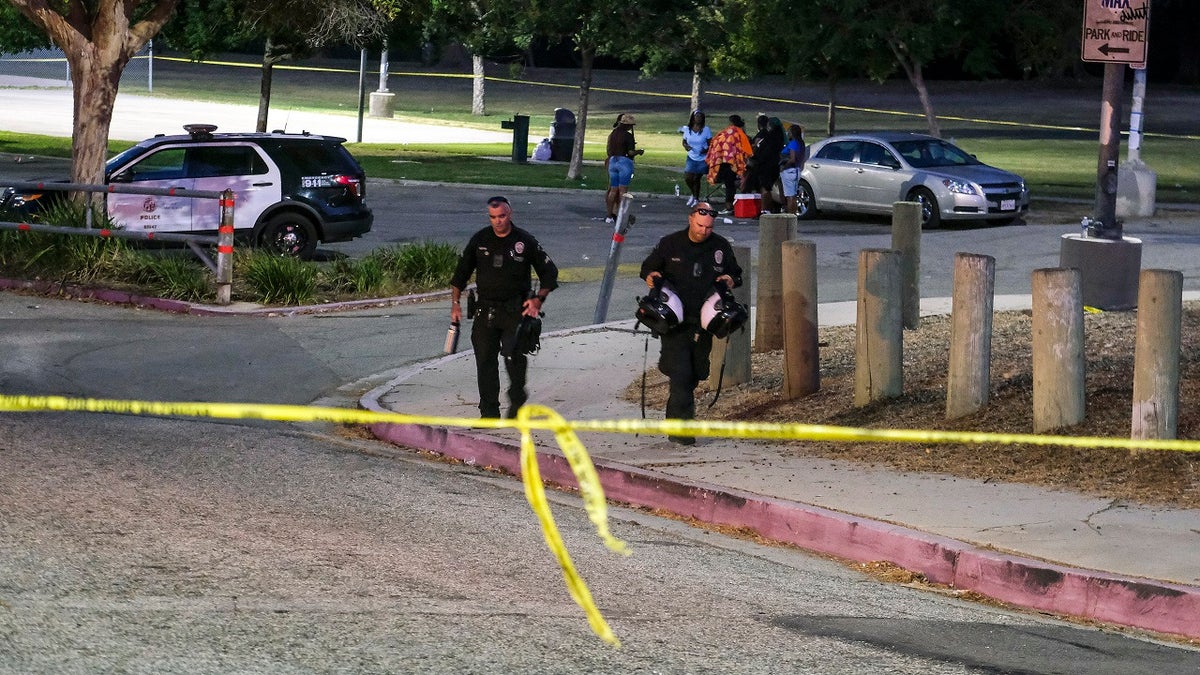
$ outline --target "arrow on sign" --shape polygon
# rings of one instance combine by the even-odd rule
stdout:
[[[1110,47],[1108,43],[1106,43],[1096,49],[1106,56],[1113,54],[1126,54],[1130,53],[1130,49],[1126,48]]]

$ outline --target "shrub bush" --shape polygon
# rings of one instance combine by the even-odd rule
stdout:
[[[320,281],[322,287],[334,293],[344,293],[356,295],[367,295],[379,292],[385,286],[385,276],[383,268],[376,259],[368,257],[358,260],[343,258],[335,260],[322,270]]]
[[[366,259],[376,259],[389,276],[399,281],[426,288],[441,287],[447,286],[458,260],[458,249],[452,245],[441,242],[423,242],[414,244],[395,246],[372,251]]]
[[[146,293],[159,297],[171,298],[186,301],[202,301],[212,299],[214,295],[213,276],[204,265],[190,254],[158,256],[139,251],[131,251],[127,257],[124,275],[130,282],[146,289]]]
[[[359,259],[340,258],[322,266],[276,255],[261,249],[237,248],[234,264],[235,297],[264,304],[296,305],[349,297],[379,297],[446,288],[457,262],[458,248],[443,242],[423,242],[380,248]],[[140,244],[120,239],[4,230],[0,232],[0,274],[20,278],[40,278],[81,284],[131,286],[140,294],[189,301],[205,301],[214,298],[215,284],[209,269],[188,254],[175,251],[162,253],[145,251]],[[85,206],[65,200],[47,207],[37,218],[41,222],[70,227],[85,227]],[[93,211],[93,227],[117,229],[102,211]],[[0,214],[0,220],[15,221],[14,214]]]
[[[261,249],[251,249],[239,261],[235,261],[235,276],[242,276],[261,303],[268,304],[298,305],[311,303],[316,296],[318,272],[316,265],[294,258],[281,256]]]

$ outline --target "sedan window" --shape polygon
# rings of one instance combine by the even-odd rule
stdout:
[[[944,166],[960,166],[981,164],[978,160],[952,144],[939,139],[921,139],[923,140],[903,141],[893,143],[898,152],[915,168],[926,168]]]
[[[861,146],[859,158],[859,163],[882,166],[892,168],[899,168],[899,163],[885,147],[872,143],[863,142]]]
[[[859,144],[857,141],[838,141],[825,145],[817,154],[815,159],[843,161],[849,162],[853,161]]]

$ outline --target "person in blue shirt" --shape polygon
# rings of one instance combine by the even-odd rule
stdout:
[[[693,207],[700,199],[701,179],[707,174],[709,169],[706,160],[710,142],[713,137],[711,130],[705,123],[705,114],[699,110],[693,110],[687,124],[679,128],[679,132],[683,135],[682,142],[683,147],[687,153],[684,170],[685,182],[691,193],[687,203],[688,208]]]
[[[800,174],[803,169],[807,152],[803,136],[803,130],[800,125],[792,124],[788,130],[788,141],[782,152],[780,160],[780,178],[782,189],[786,202],[786,212],[790,214],[797,214],[797,197]]]

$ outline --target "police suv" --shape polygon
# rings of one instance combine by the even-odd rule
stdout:
[[[143,141],[111,158],[106,164],[106,181],[112,184],[211,191],[234,190],[234,234],[245,241],[274,250],[283,255],[311,258],[319,242],[347,241],[370,231],[374,216],[365,201],[366,177],[360,165],[342,145],[346,139],[302,133],[215,133],[215,125],[191,124],[185,126],[186,135],[159,135]],[[216,201],[110,192],[107,196],[107,212],[114,223],[127,230],[216,234],[221,211]],[[38,210],[35,201],[50,194],[13,193],[10,189],[0,206],[30,212]]]

